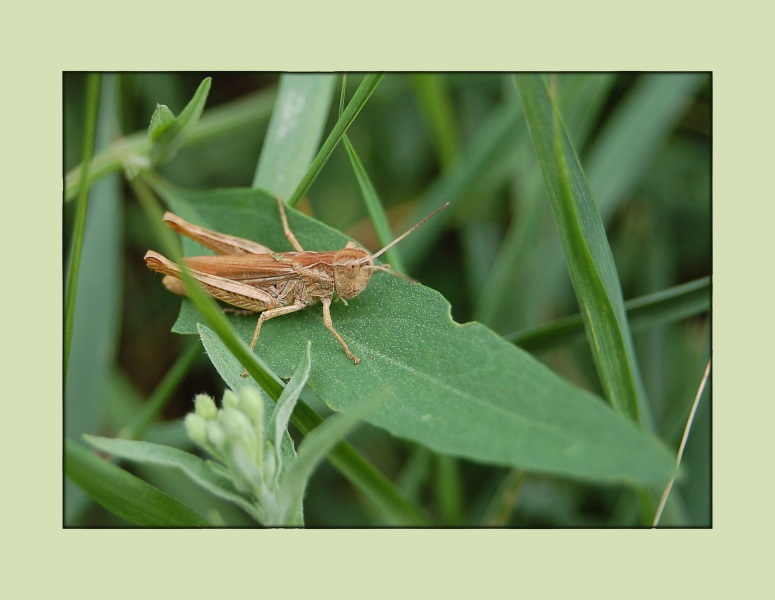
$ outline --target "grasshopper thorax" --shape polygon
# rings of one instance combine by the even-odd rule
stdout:
[[[350,299],[360,294],[367,287],[372,273],[373,261],[371,256],[366,250],[359,248],[352,242],[348,242],[345,247],[335,253],[333,262],[334,280],[336,292],[341,298]]]

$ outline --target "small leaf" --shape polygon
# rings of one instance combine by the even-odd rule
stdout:
[[[280,442],[287,433],[288,425],[295,405],[308,379],[310,371],[310,342],[308,342],[304,353],[296,371],[286,386],[276,406],[272,419],[274,426],[269,428],[267,434],[267,440],[275,449],[275,473],[280,473],[284,464],[282,455]]]
[[[189,103],[177,117],[164,105],[158,105],[152,117],[149,129],[149,136],[152,142],[149,152],[149,157],[153,166],[168,162],[173,158],[197,124],[205,105],[211,86],[211,77],[203,80]]]
[[[175,117],[171,110],[165,105],[157,104],[157,107],[152,116],[149,127],[149,136],[152,141],[156,141],[175,121]]]
[[[147,442],[106,438],[94,436],[84,436],[87,442],[100,450],[125,459],[148,464],[153,464],[177,468],[183,472],[191,479],[212,493],[234,503],[251,515],[258,519],[254,506],[234,488],[229,478],[214,469],[204,460],[193,455],[171,447]]]
[[[198,330],[204,347],[215,367],[225,382],[236,392],[244,386],[252,386],[259,389],[253,380],[241,377],[243,367],[226,348],[216,334],[205,326],[200,324]],[[293,461],[296,455],[293,443],[287,430],[282,438],[282,458],[284,462],[289,463]],[[261,397],[264,403],[264,426],[266,430],[271,430],[271,416],[275,410],[276,404],[262,393]]]
[[[281,484],[280,505],[284,522],[288,522],[297,511],[301,503],[307,483],[317,465],[325,458],[327,454],[336,444],[342,440],[357,423],[377,406],[377,402],[369,401],[351,408],[345,413],[341,413],[331,417],[321,425],[313,430],[302,442],[296,461],[289,467],[282,477]]]
[[[153,486],[111,463],[99,457],[92,452],[73,442],[65,440],[65,473],[101,505],[118,516],[137,525],[153,527],[201,527],[210,524],[195,511]]]

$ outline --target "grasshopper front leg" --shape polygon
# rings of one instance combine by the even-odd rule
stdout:
[[[325,327],[334,335],[342,347],[346,356],[356,364],[360,364],[360,359],[351,353],[346,343],[334,328],[333,325],[330,310],[331,298],[321,298],[323,306],[324,322]]]
[[[261,313],[258,319],[257,323],[250,346],[251,351],[254,351],[260,332],[262,325],[265,321],[275,317],[299,311],[308,305],[304,303],[296,303],[286,306],[273,308]],[[247,368],[242,372],[242,377],[247,377],[248,375]]]

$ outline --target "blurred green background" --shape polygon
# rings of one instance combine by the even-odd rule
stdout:
[[[512,77],[507,74],[390,74],[386,75],[347,133],[381,198],[394,232],[401,233],[421,207],[451,201],[454,213],[441,234],[423,246],[408,239],[400,249],[413,277],[447,297],[457,322],[477,320],[504,336],[578,312],[548,201]],[[551,76],[561,111],[604,221],[626,300],[711,275],[711,79],[709,74],[582,73]],[[114,436],[127,426],[182,354],[190,358],[159,419],[146,429],[143,438],[190,449],[181,421],[197,392],[220,398],[224,385],[192,338],[171,334],[181,301],[166,292],[141,259],[154,242],[149,224],[118,171],[92,185],[87,227],[90,249],[85,250],[70,368],[65,395],[65,435],[76,440],[83,432]],[[364,424],[349,439],[365,457],[419,501],[444,525],[502,525],[526,527],[638,525],[635,491],[613,486],[599,486],[443,457]],[[195,189],[251,186],[281,75],[270,73],[185,73],[103,74],[96,154],[146,128],[158,102],[179,113],[206,76],[213,80],[202,123],[213,113],[234,118],[234,125],[189,144],[158,172],[176,184]],[[676,322],[634,330],[636,353],[661,440],[676,449],[710,350],[710,318],[706,312]],[[373,251],[379,247],[344,148],[338,148],[297,208],[350,235]],[[323,464],[312,480],[305,505],[307,526],[361,526],[381,523],[366,501],[329,464]],[[710,405],[705,394],[684,458],[685,475],[674,492],[684,505],[683,526],[710,526]],[[69,173],[81,161],[86,74],[64,74],[64,173]],[[128,466],[145,479],[204,512],[215,509],[232,524],[252,524],[240,511],[213,499],[172,471]],[[567,379],[602,396],[590,354],[583,342],[543,349],[535,355]],[[76,526],[126,526],[67,481],[64,523]],[[67,258],[76,202],[65,202],[63,216]],[[325,135],[336,120],[339,89],[337,82]],[[323,416],[329,410],[311,395],[304,399]],[[350,94],[362,78],[348,75]]]

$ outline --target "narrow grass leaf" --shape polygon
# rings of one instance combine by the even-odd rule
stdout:
[[[460,160],[440,177],[425,191],[402,229],[406,229],[445,202],[450,202],[450,208],[440,213],[402,243],[402,254],[406,267],[410,270],[421,262],[433,244],[445,231],[449,222],[472,210],[478,199],[469,196],[470,192],[486,182],[493,163],[499,163],[503,155],[510,162],[520,127],[524,128],[519,103],[509,102],[499,106],[491,112],[479,128],[470,143],[462,151]]]
[[[64,373],[67,378],[70,352],[72,341],[79,273],[87,215],[89,187],[88,172],[94,150],[96,127],[98,115],[100,83],[100,74],[90,74],[87,79],[86,115],[84,122],[84,137],[83,160],[85,180],[81,183],[72,239],[72,249],[70,253],[68,273],[66,283],[64,342]]]
[[[363,80],[345,109],[297,186],[287,201],[289,206],[295,206],[307,192],[340,141],[383,77],[383,74],[368,74]]]
[[[207,323],[224,342],[229,349],[242,363],[250,374],[268,394],[272,398],[278,398],[282,391],[282,386],[276,375],[269,370],[263,362],[258,360],[247,344],[238,336],[213,299],[201,290],[187,270],[182,269],[182,279],[189,298],[205,318]],[[160,211],[151,191],[146,186],[146,181],[154,186],[155,190],[163,196],[169,205],[184,207],[173,187],[165,184],[162,180],[149,172],[143,172],[144,181],[130,180],[133,189],[149,217],[151,225],[156,231],[159,239],[163,241],[164,249],[171,260],[179,264],[183,263],[175,235],[162,223]],[[186,218],[196,220],[192,215],[178,210],[177,212]]]
[[[102,506],[114,514],[136,525],[150,527],[204,527],[210,524],[194,510],[151,485],[98,456],[74,442],[65,440],[65,474],[81,487]]]
[[[336,76],[329,74],[283,74],[280,80],[279,89],[253,182],[253,187],[262,188],[281,198],[288,198],[308,168],[319,147],[322,134],[330,109]]]
[[[639,413],[645,401],[617,274],[602,222],[575,152],[552,99],[542,79],[536,75],[521,75],[516,78],[531,136],[544,177],[565,252],[569,272],[585,323],[597,370],[607,397],[616,410],[636,422],[640,422]]]
[[[460,136],[458,130],[458,124],[451,99],[446,76],[442,74],[416,74],[412,78],[418,102],[427,122],[431,133],[431,138],[443,169],[448,169],[456,162],[460,153]]]
[[[627,301],[624,304],[630,326],[633,333],[686,319],[707,312],[710,307],[710,277],[705,277],[652,294]],[[530,352],[538,352],[563,345],[575,343],[585,339],[584,321],[580,313],[537,327],[531,328],[505,336],[506,339]]]
[[[348,138],[344,136],[343,143],[355,175],[371,221],[382,247],[388,245],[395,237],[392,232],[380,199],[376,190],[368,174],[362,164],[354,148]],[[385,259],[395,271],[406,273],[401,257],[400,250],[395,246],[385,252]]]
[[[536,320],[536,312],[544,310],[553,290],[559,289],[558,285],[551,286],[543,284],[546,277],[545,256],[562,256],[560,241],[546,235],[547,229],[554,230],[551,222],[551,209],[547,206],[545,189],[540,169],[535,168],[535,154],[528,134],[520,137],[518,155],[512,159],[511,170],[517,185],[514,214],[497,255],[493,261],[486,281],[480,287],[481,292],[474,313],[475,319],[501,332],[517,329]],[[591,127],[597,120],[613,80],[610,75],[583,75],[558,76],[560,104],[563,116],[568,118],[566,126],[577,147],[585,147]],[[530,290],[530,294],[522,294],[518,303],[514,302],[514,288]]]

